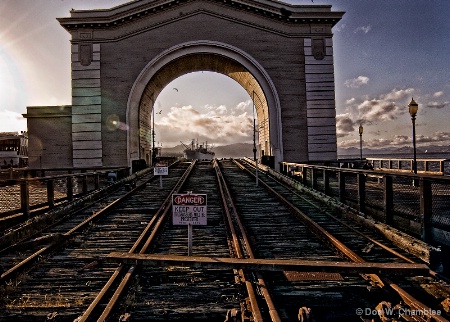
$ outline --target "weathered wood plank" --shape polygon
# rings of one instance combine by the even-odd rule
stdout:
[[[375,274],[382,273],[411,274],[415,275],[428,273],[429,269],[427,265],[423,264],[389,263],[372,263],[367,262],[363,263],[342,262],[328,261],[313,261],[293,259],[247,259],[227,258],[211,257],[144,254],[113,252],[106,257],[107,261],[116,262],[120,262],[130,264],[140,264],[146,266],[174,266],[202,268],[243,269],[274,271],[313,271],[328,272],[351,273],[371,273]]]

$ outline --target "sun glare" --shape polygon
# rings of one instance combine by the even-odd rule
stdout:
[[[21,116],[22,111],[20,110],[25,106],[23,96],[19,95],[20,90],[18,87],[18,83],[17,79],[21,76],[16,72],[14,70],[14,63],[4,48],[0,47],[0,114],[1,118],[0,127],[0,132],[5,132],[25,130],[26,128],[26,121]]]

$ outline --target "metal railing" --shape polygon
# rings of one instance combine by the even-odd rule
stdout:
[[[117,180],[127,176],[129,172],[129,168],[112,168],[105,170],[94,170],[90,172],[86,172],[86,170],[72,169],[63,170],[59,169],[51,170],[48,169],[44,172],[34,170],[22,169],[15,172],[12,176],[20,178],[0,180],[0,219],[12,216],[24,216],[28,219],[32,211],[43,208],[53,208],[55,205],[65,201],[71,201],[75,198],[86,194],[107,185],[107,173],[114,171],[117,175]],[[49,176],[32,177],[32,175],[54,173],[63,173],[72,172],[71,174],[61,174]]]
[[[372,164],[374,169],[379,170],[390,171],[409,172],[413,172],[413,159],[398,158],[394,159],[390,158],[365,158]],[[420,173],[434,175],[443,175],[450,174],[450,169],[446,169],[445,165],[449,159],[422,159],[417,159],[417,172]]]
[[[283,162],[280,166],[280,172],[300,182],[304,185],[321,192],[361,212],[371,216],[376,220],[390,225],[428,242],[434,242],[445,245],[450,246],[450,177],[444,176],[433,176],[422,174],[415,175],[411,173],[364,170],[302,164]]]

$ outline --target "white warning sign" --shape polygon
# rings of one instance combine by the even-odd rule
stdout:
[[[176,225],[207,225],[207,194],[191,194],[172,194],[172,206],[173,224]]]
[[[154,175],[168,175],[168,164],[166,163],[156,163],[154,167]]]

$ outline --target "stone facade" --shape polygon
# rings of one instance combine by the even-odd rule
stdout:
[[[35,106],[33,107],[27,107],[27,114],[22,115],[27,118],[28,131],[29,135],[28,140],[28,164],[30,168],[38,169],[43,168],[70,168],[73,166],[72,149],[72,106]]]
[[[276,1],[258,0],[233,1],[229,0],[178,0],[174,1],[143,0],[128,3],[108,10],[71,11],[71,17],[58,19],[60,23],[72,36],[72,75],[73,99],[71,137],[73,166],[125,166],[137,159],[149,159],[152,105],[161,90],[172,80],[188,72],[207,70],[217,71],[233,78],[245,88],[251,97],[255,97],[255,105],[261,132],[260,145],[266,155],[274,156],[275,161],[288,161],[303,162],[336,158],[336,143],[332,41],[332,27],[342,18],[343,12],[331,12],[331,6],[310,5],[295,6]]]

